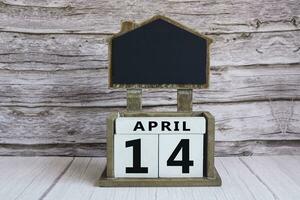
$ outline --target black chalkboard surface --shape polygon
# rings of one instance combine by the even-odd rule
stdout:
[[[196,87],[206,87],[208,83],[208,39],[173,24],[169,21],[162,18],[158,18],[124,34],[112,38],[111,42],[110,75],[110,86],[119,85],[124,87],[134,85],[138,85],[142,87],[165,87],[172,86],[177,87],[189,85],[194,85],[189,88]]]

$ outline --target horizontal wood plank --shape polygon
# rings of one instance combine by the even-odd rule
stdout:
[[[69,34],[55,35],[51,34],[45,35],[33,35],[13,33],[0,32],[0,69],[19,70],[35,70],[50,71],[80,69],[97,69],[107,67],[108,51],[107,40],[111,35],[67,35]],[[300,37],[300,30],[291,32],[278,32],[256,33],[240,34],[240,33],[221,35],[210,35],[214,41],[211,48],[211,65],[216,67],[219,66],[233,66],[263,64],[288,64],[300,62],[300,55],[298,38]]]
[[[105,108],[91,107],[87,108],[47,107],[28,108],[22,107],[0,107],[0,119],[4,122],[0,125],[2,155],[7,155],[10,153],[16,155],[47,155],[105,155],[101,145],[105,144],[106,132],[106,119],[109,113],[113,111],[122,110],[122,108]],[[194,110],[204,110],[209,111],[216,117],[216,127],[217,155],[240,155],[263,154],[264,152],[268,154],[281,153],[299,153],[297,142],[300,137],[299,130],[300,112],[300,106],[299,101],[272,101],[270,102],[259,102],[216,104],[198,104],[194,105]],[[145,109],[148,111],[176,111],[176,106],[165,106],[161,107],[149,107]],[[283,146],[279,150],[274,147],[280,148],[280,144],[275,141],[281,141]],[[24,152],[23,153],[23,149],[28,149]],[[266,143],[262,140],[268,140]]]
[[[299,17],[300,9],[296,1],[291,0],[287,1],[282,0],[278,1],[274,0],[262,1],[243,0],[238,2],[232,2],[228,0],[212,2],[208,0],[200,1],[179,1],[175,0],[165,1],[146,1],[142,0],[134,1],[127,0],[121,1],[98,1],[94,0],[90,1],[76,0],[66,1],[66,0],[50,2],[46,1],[36,2],[17,0],[6,0],[1,2],[0,7],[0,27],[2,31],[13,32],[40,33],[110,33],[119,31],[120,21],[131,19],[140,22],[156,14],[162,14],[171,17],[188,26],[200,31],[218,33],[271,31],[294,30],[299,30]]]
[[[89,107],[85,108],[45,107],[28,108],[22,107],[0,107],[0,118],[2,122],[0,129],[1,133],[0,142],[5,143],[37,144],[40,143],[74,143],[78,142],[89,143],[93,143],[103,141],[106,136],[106,118],[110,112],[125,110],[121,108],[105,108]],[[202,104],[194,105],[194,110],[199,111],[209,111],[216,117],[216,141],[230,141],[266,139],[299,139],[300,103],[291,101],[272,101],[270,102],[232,103],[224,104]],[[176,106],[164,106],[162,107],[148,107],[144,111],[176,111]]]
[[[220,141],[216,142],[215,152],[215,156],[250,156],[257,155],[261,156],[266,155],[299,155],[300,153],[300,140],[286,140],[282,139],[284,140],[258,140],[236,141]]]
[[[46,144],[0,144],[0,156],[68,156],[81,156],[106,157],[106,143],[100,141],[100,143],[78,143],[80,142],[72,143]],[[217,141],[215,144],[215,156],[227,157],[230,156],[247,156],[260,155],[258,156],[267,155],[300,155],[300,140],[278,140],[257,140],[235,141]]]
[[[0,106],[25,106],[29,107],[52,106],[86,107],[95,106],[99,107],[126,106],[126,90],[122,89],[107,89],[107,69],[76,70],[64,71],[45,72],[25,71],[21,72],[13,70],[2,70],[0,74]],[[209,89],[194,90],[193,102],[202,104],[207,103],[237,102],[246,101],[292,100],[298,101],[300,92],[300,64],[296,65],[255,66],[239,67],[232,67],[212,68],[210,85]],[[153,90],[143,90],[143,106],[176,105],[176,90],[165,89]]]
[[[100,141],[99,143],[82,143],[78,142],[70,143],[55,143],[49,144],[45,143],[35,144],[24,144],[0,143],[0,156],[85,156],[102,157],[106,157],[106,143]]]

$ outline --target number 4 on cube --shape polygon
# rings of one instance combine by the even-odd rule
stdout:
[[[203,135],[193,134],[185,135],[187,134],[181,134],[179,135],[160,135],[159,140],[159,177],[203,177]]]

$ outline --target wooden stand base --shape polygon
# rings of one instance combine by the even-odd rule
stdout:
[[[221,186],[222,182],[220,177],[216,169],[215,170],[215,177],[211,178],[204,177],[202,178],[107,178],[105,169],[103,173],[97,184],[98,186],[103,187],[189,187],[194,186],[192,187],[201,186]]]

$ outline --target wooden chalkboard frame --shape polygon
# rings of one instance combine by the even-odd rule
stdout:
[[[183,25],[164,16],[158,15],[140,24],[136,24],[133,22],[123,22],[121,31],[109,39],[109,88],[127,88],[127,111],[115,113],[112,113],[107,119],[107,165],[100,178],[97,184],[98,186],[107,187],[120,187],[133,186],[137,187],[146,186],[152,187],[153,186],[219,186],[223,183],[214,165],[215,128],[215,121],[213,116],[208,112],[192,112],[192,89],[197,88],[209,88],[209,73],[210,61],[209,56],[212,39],[184,26]],[[154,117],[163,116],[167,117],[174,116],[188,117],[193,116],[202,116],[206,118],[207,124],[207,129],[204,138],[204,176],[200,178],[118,178],[114,177],[114,145],[115,123],[116,118],[121,117]],[[112,41],[113,39],[136,29],[156,20],[161,19],[173,25],[198,36],[206,41],[206,82],[203,84],[116,84],[112,82]],[[172,88],[177,89],[177,112],[143,112],[141,99],[142,93],[142,88]]]
[[[108,84],[110,88],[161,88],[184,89],[195,89],[208,88],[209,86],[210,63],[210,45],[213,41],[212,39],[206,36],[175,21],[165,16],[159,15],[157,15],[139,24],[137,24],[133,22],[123,22],[121,31],[120,32],[115,34],[108,40],[108,44],[109,50],[108,49],[109,65],[109,73]],[[112,41],[113,39],[125,34],[136,29],[156,20],[161,19],[166,21],[180,28],[206,40],[207,44],[206,69],[206,82],[203,84],[118,84],[112,83]],[[130,25],[128,26],[126,28],[126,25]]]

